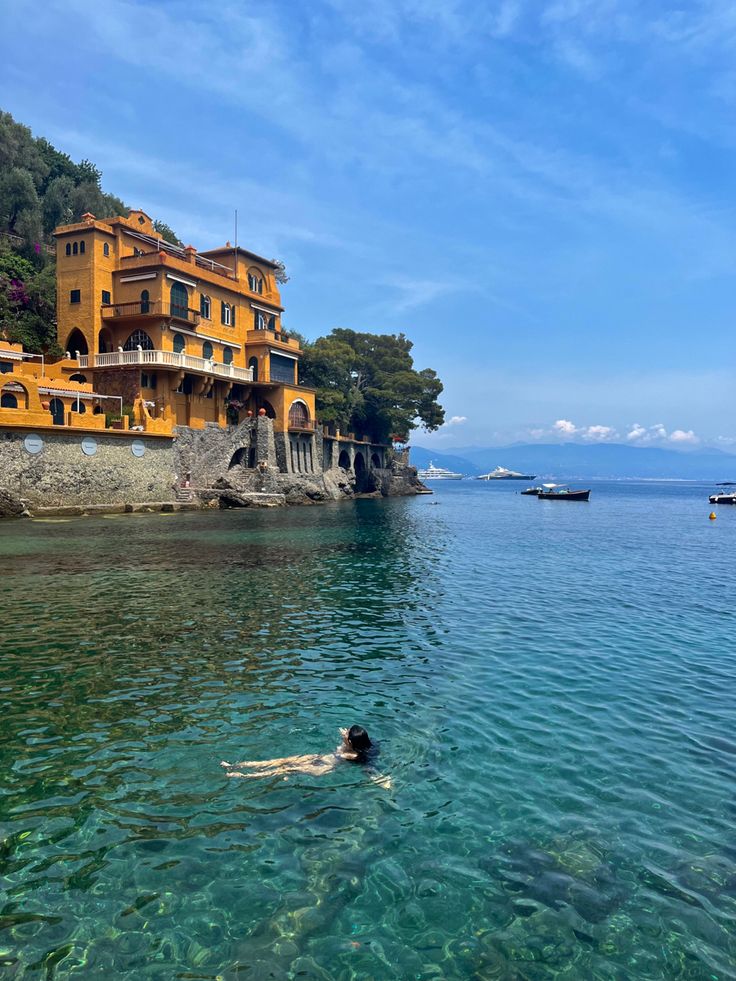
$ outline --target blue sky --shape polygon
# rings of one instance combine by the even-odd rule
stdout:
[[[435,367],[444,381],[448,423],[436,436],[417,435],[416,442],[440,448],[537,439],[614,440],[673,446],[717,445],[736,451],[736,5],[720,0],[667,5],[629,0],[503,0],[481,4],[465,0],[333,0],[193,3],[74,0],[16,3],[0,10],[0,105],[76,159],[87,157],[102,167],[104,188],[170,223],[184,240],[205,249],[232,237],[233,211],[239,209],[240,243],[286,262],[291,279],[284,289],[285,324],[313,338],[335,327],[406,333],[414,342],[417,367]]]

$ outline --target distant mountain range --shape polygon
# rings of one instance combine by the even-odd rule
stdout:
[[[736,480],[736,455],[715,449],[679,451],[656,447],[639,447],[613,443],[597,444],[562,443],[558,444],[515,444],[510,446],[481,448],[471,447],[454,450],[449,454],[412,445],[410,462],[421,469],[430,463],[472,476],[487,472],[499,466],[545,478],[610,478],[687,479],[715,481]]]

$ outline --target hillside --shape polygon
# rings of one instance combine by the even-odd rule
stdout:
[[[550,479],[597,478],[696,479],[713,481],[736,480],[736,455],[713,449],[678,451],[657,447],[636,447],[623,444],[601,444],[593,445],[564,443],[560,444],[519,444],[503,447],[463,448],[444,454],[418,446],[412,447],[411,458],[414,466],[425,467],[431,460],[437,465],[470,475],[476,475],[500,466]]]

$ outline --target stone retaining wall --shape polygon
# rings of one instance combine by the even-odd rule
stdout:
[[[8,494],[33,506],[56,506],[98,504],[119,504],[169,501],[173,499],[176,476],[172,439],[148,438],[142,433],[128,433],[117,436],[63,432],[0,429],[0,488]]]

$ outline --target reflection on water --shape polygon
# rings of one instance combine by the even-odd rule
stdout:
[[[225,512],[5,524],[0,529],[4,622],[0,676],[0,823],[0,976],[12,978],[404,979],[731,978],[736,945],[736,811],[733,806],[732,602],[723,572],[736,540],[736,513],[709,526],[702,488],[600,486],[589,506],[546,504],[500,488],[463,484],[439,490],[437,508],[424,499],[263,512]],[[393,775],[390,791],[370,781],[360,766],[346,764],[324,777],[228,781],[217,763],[333,749],[338,725],[362,721],[381,742],[380,769]]]

